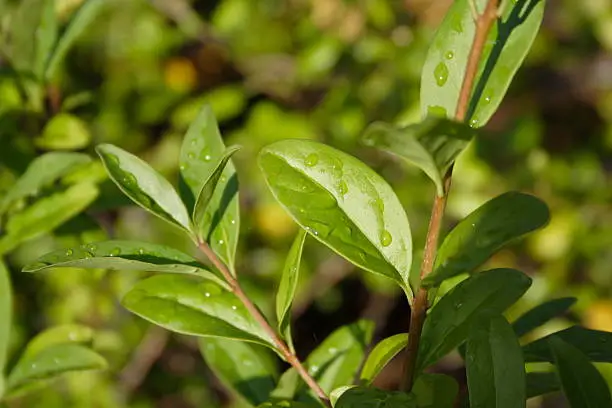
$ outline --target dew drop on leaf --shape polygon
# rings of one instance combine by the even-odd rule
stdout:
[[[306,157],[305,162],[306,166],[311,167],[315,166],[318,162],[319,158],[317,154],[313,153],[311,153]]]
[[[454,58],[454,52],[449,50],[445,54],[445,58],[448,60],[450,60]]]
[[[343,195],[347,194],[348,190],[348,186],[346,182],[345,181],[341,181],[339,184],[338,188],[341,195]]]
[[[111,257],[120,255],[121,251],[121,249],[117,247],[115,247],[115,248],[111,250],[110,254],[109,254]]]
[[[385,247],[389,246],[392,242],[392,235],[387,230],[383,230],[380,236],[380,241],[382,246]]]
[[[96,245],[92,244],[91,244],[89,245],[88,246],[88,250],[89,252],[93,253],[95,252],[97,248]]]
[[[208,162],[209,161],[212,159],[211,155],[207,154],[204,157],[204,161]]]
[[[139,248],[138,253],[141,255],[143,255],[145,252],[144,248]]]
[[[445,63],[441,62],[435,67],[434,71],[434,75],[437,85],[441,87],[445,85],[448,79],[449,72],[448,68]]]
[[[72,256],[73,254],[73,250],[71,249],[67,249],[65,253],[66,256]]]
[[[189,152],[191,153],[188,153],[188,157],[189,159],[193,159],[195,158],[195,154],[193,152]]]

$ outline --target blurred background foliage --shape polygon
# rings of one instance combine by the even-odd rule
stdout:
[[[181,137],[203,103],[212,105],[227,143],[245,146],[235,157],[241,185],[242,232],[238,260],[241,281],[263,310],[270,313],[279,275],[296,227],[267,191],[255,163],[256,152],[265,144],[284,138],[315,138],[352,153],[380,172],[395,188],[409,215],[416,250],[414,267],[418,267],[434,188],[423,175],[359,143],[364,126],[377,119],[404,125],[419,120],[419,77],[427,47],[451,0],[106,0],[93,23],[87,26],[45,87],[37,90],[20,68],[7,63],[17,46],[7,37],[12,25],[25,24],[17,0],[1,0],[0,26],[3,34],[0,62],[0,197],[36,157],[47,151],[80,151],[92,155],[95,144],[109,141],[141,156],[171,180],[176,180]],[[612,5],[609,0],[549,0],[543,27],[500,108],[480,138],[458,160],[446,219],[448,228],[485,201],[509,189],[530,192],[548,202],[552,212],[551,225],[496,255],[486,266],[516,267],[533,276],[534,284],[525,298],[509,312],[511,318],[544,300],[568,295],[579,299],[571,314],[553,322],[535,335],[576,322],[612,332]],[[166,244],[193,253],[190,243],[162,222],[134,207],[107,179],[97,159],[66,174],[59,183],[37,193],[40,198],[82,182],[95,186],[96,197],[83,211],[53,231],[25,240],[3,254],[12,271],[16,314],[12,339],[13,356],[36,333],[55,324],[78,322],[96,329],[95,347],[111,361],[109,371],[72,374],[26,397],[9,402],[9,407],[239,407],[243,404],[228,393],[201,360],[195,341],[154,328],[119,307],[118,299],[142,274],[64,269],[40,275],[18,273],[22,266],[50,250],[112,237],[131,238]],[[400,293],[388,283],[362,273],[311,240],[306,244],[304,266],[294,313],[296,346],[302,357],[336,327],[366,316],[377,322],[376,339],[407,330],[409,310]],[[402,363],[398,359],[386,368],[375,384],[386,389],[397,386]],[[82,0],[56,0],[56,10],[63,25],[79,6]],[[464,378],[459,356],[449,356],[435,369]],[[534,407],[555,407],[562,403],[554,396],[530,401]],[[0,221],[1,228],[24,208],[19,206]],[[603,372],[612,383],[611,365],[600,365]]]

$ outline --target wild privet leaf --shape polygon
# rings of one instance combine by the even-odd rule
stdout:
[[[542,20],[545,0],[520,0],[503,2],[506,6],[499,21],[493,25],[486,40],[473,90],[467,117],[470,126],[476,127],[484,126],[500,104],[513,77],[527,54],[536,35]],[[430,47],[422,70],[421,83],[421,110],[423,117],[431,113],[450,118],[454,117],[457,103],[475,33],[475,26],[470,7],[470,0],[455,0],[439,28]],[[475,0],[478,10],[484,10],[487,0]]]
[[[0,257],[0,397],[1,399],[3,389],[2,382],[7,361],[12,321],[12,293],[11,282],[8,268]]]
[[[576,301],[578,299],[571,297],[555,299],[543,303],[530,310],[518,318],[513,324],[514,331],[518,337],[521,337],[567,311]]]
[[[442,281],[465,272],[472,272],[497,251],[510,242],[545,225],[549,219],[549,212],[546,204],[534,196],[516,192],[507,192],[487,202],[466,217],[447,235],[439,249],[435,264],[434,271],[425,278],[422,283],[426,287],[435,287],[440,285]]]
[[[327,393],[338,387],[351,384],[356,375],[364,357],[365,351],[371,341],[374,329],[374,323],[367,320],[361,320],[357,322],[341,327],[328,336],[306,359],[305,365],[308,371],[317,381],[323,390]]]
[[[356,385],[350,385],[346,386],[342,386],[337,388],[333,390],[329,393],[329,399],[332,406],[333,407],[335,407],[339,398],[347,391],[350,389],[357,387]]]
[[[385,391],[376,388],[360,387],[355,387],[344,392],[337,402],[334,408],[417,408],[417,404],[415,396],[401,392]]]
[[[96,149],[110,177],[119,188],[134,202],[146,210],[190,233],[191,229],[190,218],[184,205],[171,184],[145,162],[139,158],[111,144],[100,144]]]
[[[255,406],[268,401],[270,394],[275,387],[277,376],[277,368],[268,354],[269,350],[255,344],[224,339],[209,338],[199,339],[199,348],[207,364],[224,384],[239,394],[250,404]]]
[[[523,346],[523,351],[526,362],[554,362],[553,356],[550,351],[548,341],[553,335],[574,346],[578,348],[593,362],[603,362],[612,363],[612,332],[599,331],[589,329],[579,326],[574,326],[546,336]]]
[[[439,374],[422,373],[416,380],[413,386],[412,391],[416,398],[418,408],[453,408],[455,405],[455,399],[459,391],[459,387],[455,379],[447,375]]]
[[[61,112],[52,117],[45,125],[41,135],[34,140],[35,146],[41,149],[50,150],[71,150],[82,149],[89,145],[92,139],[92,135],[87,123],[77,116],[66,112]]]
[[[9,218],[5,228],[6,235],[0,238],[0,254],[4,253],[24,242],[49,232],[87,208],[95,199],[98,195],[98,189],[95,185],[88,183],[80,183],[71,186],[66,190],[52,194],[37,201],[22,211]]]
[[[90,349],[81,345],[80,344],[59,344],[46,348],[38,353],[20,359],[10,374],[7,383],[7,395],[14,392],[17,392],[20,387],[27,385],[32,382],[43,380],[47,380],[67,372],[105,369],[107,366],[105,359],[97,353]]]
[[[41,155],[32,161],[24,173],[0,200],[0,214],[4,212],[11,204],[22,199],[39,194],[41,189],[51,184],[75,169],[91,162],[91,158],[85,154],[69,152],[52,152]]]
[[[143,271],[165,273],[192,274],[211,280],[222,286],[228,287],[218,270],[211,271],[192,257],[178,250],[166,246],[144,242],[116,240],[110,240],[85,244],[78,247],[55,251],[44,255],[31,264],[27,265],[23,268],[23,272],[37,272],[56,267],[73,267],[93,269],[97,268],[128,271]]]
[[[528,399],[531,398],[560,390],[561,386],[555,372],[531,372],[526,374],[526,394]]]
[[[580,349],[564,341],[560,337],[552,335],[547,341],[553,356],[558,375],[563,388],[564,393],[568,399],[572,408],[591,408],[612,407],[612,398],[607,384],[605,380],[586,355],[582,353]]]
[[[357,159],[340,151],[320,143],[304,140],[284,140],[269,145],[260,152],[259,165],[273,194],[295,220],[314,237],[356,265],[368,271],[380,274],[396,281],[404,290],[409,297],[412,293],[409,284],[412,246],[409,223],[401,204],[392,189],[383,178]]]
[[[439,301],[431,310],[425,321],[420,344],[417,363],[418,371],[434,363],[439,359],[463,343],[474,326],[484,319],[500,314],[519,299],[531,285],[531,279],[521,272],[513,269],[495,269],[478,273],[460,283],[444,296]]]
[[[82,33],[93,21],[97,17],[106,1],[104,0],[85,0],[78,9],[72,16],[66,28],[63,32],[52,54],[49,59],[44,71],[44,79],[49,80],[54,78],[61,63],[74,43]]]
[[[213,172],[226,149],[222,139],[212,111],[209,106],[204,106],[199,114],[189,127],[182,144],[180,156],[180,172],[179,189],[181,196],[187,207],[191,212],[202,188]],[[213,250],[230,269],[235,275],[234,264],[239,232],[239,217],[238,180],[234,166],[230,160],[225,167],[218,182],[198,228],[200,234],[209,244]]]
[[[306,232],[303,230],[299,230],[286,259],[279,285],[276,298],[276,311],[279,331],[289,343],[291,347],[293,343],[291,337],[291,316],[290,312],[297,287],[301,257],[304,243],[306,238]]]
[[[199,238],[204,240],[207,238],[205,234],[209,227],[210,219],[206,219],[207,210],[224,171],[232,155],[240,149],[240,146],[231,146],[223,152],[221,157],[218,161],[211,174],[202,187],[198,195],[194,206],[192,219],[193,219],[195,231],[194,232]]]
[[[400,333],[384,339],[375,346],[369,354],[364,364],[361,372],[360,379],[368,384],[371,383],[382,370],[395,356],[405,348],[408,342],[408,333]]]
[[[173,275],[158,275],[138,282],[123,298],[122,303],[128,310],[147,320],[171,331],[183,334],[205,337],[216,337],[248,341],[258,343],[273,348],[272,342],[268,335],[247,310],[237,297],[220,286],[211,282],[195,281],[185,276]]]
[[[363,138],[365,144],[384,150],[401,158],[407,162],[420,168],[435,183],[439,197],[444,195],[443,177],[456,158],[465,148],[476,132],[468,126],[448,119],[435,117],[428,117],[423,122],[402,128],[380,122],[375,122],[367,128]]]
[[[471,331],[467,340],[466,355],[466,366],[470,406],[474,408],[517,408],[526,406],[526,385],[524,361],[518,340],[510,324],[501,316],[497,316],[477,326]]]
[[[91,343],[93,340],[94,331],[90,328],[86,326],[74,324],[66,324],[59,326],[53,327],[42,332],[37,335],[27,344],[26,348],[21,357],[22,358],[28,358],[33,357],[46,349],[60,344],[73,343],[80,343],[82,344]]]

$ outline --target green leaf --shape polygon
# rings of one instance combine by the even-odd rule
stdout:
[[[356,265],[368,271],[380,274],[396,281],[410,297],[409,276],[412,246],[409,223],[401,204],[392,189],[383,178],[357,159],[340,151],[320,143],[304,140],[285,140],[268,145],[259,154],[259,165],[273,194],[295,220],[314,237]]]
[[[513,408],[526,406],[526,383],[524,362],[520,345],[511,325],[501,316],[496,316],[474,328],[468,337],[466,351],[466,368],[469,393],[470,407],[477,408]]]
[[[300,265],[304,243],[306,238],[306,232],[303,230],[299,230],[286,259],[278,289],[276,299],[276,311],[279,331],[291,345],[292,344],[291,335],[291,326],[290,328],[291,318],[290,311],[297,287]]]
[[[138,282],[123,298],[122,303],[128,310],[147,320],[171,331],[183,334],[206,337],[217,337],[248,341],[257,343],[273,348],[271,340],[263,329],[255,320],[236,296],[211,282],[195,281],[187,277],[175,275],[159,275]]]
[[[209,106],[205,106],[191,125],[188,130],[183,141],[180,156],[180,193],[189,210],[193,209],[196,199],[205,183],[217,167],[217,163],[226,150],[212,111]],[[203,224],[198,227],[201,234],[206,240],[214,251],[235,275],[234,264],[239,232],[240,215],[239,211],[238,180],[234,166],[230,160],[225,167],[215,189],[209,204],[203,217]]]
[[[110,177],[121,190],[125,194],[139,206],[165,220],[189,232],[191,231],[190,219],[187,210],[176,192],[170,183],[146,163],[139,158],[113,145],[107,144],[97,145],[96,151],[101,158]]]
[[[32,161],[24,173],[4,196],[0,201],[0,214],[7,210],[9,206],[15,202],[30,196],[38,194],[42,188],[47,186],[79,167],[85,165],[91,161],[90,157],[84,154],[69,152],[51,152],[41,155]]]
[[[522,63],[536,35],[543,17],[545,0],[507,1],[500,21],[493,25],[486,40],[472,94],[467,119],[472,127],[484,126],[500,104],[514,75]],[[459,96],[475,31],[475,26],[469,4],[470,0],[455,0],[439,28],[430,47],[422,70],[421,83],[421,110],[423,117],[429,113],[435,113],[441,116],[454,117]],[[475,0],[478,10],[484,10],[487,0]]]
[[[12,321],[12,291],[9,270],[1,258],[0,259],[0,400],[3,393],[2,381],[8,357],[8,353]]]
[[[58,32],[58,23],[55,8],[56,3],[55,0],[45,0],[44,2],[40,21],[35,33],[36,39],[36,43],[34,61],[34,72],[37,78],[43,79],[44,71],[54,46],[57,40]]]
[[[423,122],[402,128],[397,127],[381,122],[375,122],[367,128],[363,138],[367,145],[374,146],[397,156],[409,163],[418,167],[436,184],[438,197],[444,195],[443,177],[458,155],[464,150],[471,139],[475,135],[475,131],[465,124],[452,121],[444,118],[428,117]]]
[[[142,271],[166,273],[193,274],[203,278],[211,280],[225,287],[227,286],[223,278],[216,270],[211,272],[206,267],[190,256],[170,247],[145,242],[114,240],[86,244],[81,246],[52,252],[44,255],[31,264],[27,265],[23,268],[23,272],[37,272],[56,267],[73,267],[93,269],[97,268],[128,271]]]
[[[74,115],[67,113],[59,113],[49,120],[45,126],[41,135],[33,141],[38,148],[49,150],[73,150],[82,149],[89,145],[92,137],[91,133],[86,122]]]
[[[98,194],[98,190],[95,185],[88,183],[80,183],[72,186],[65,190],[40,199],[24,210],[9,218],[6,227],[6,235],[0,239],[0,254],[8,251],[23,242],[37,237],[51,231],[85,209],[94,201]]]
[[[281,401],[267,402],[257,406],[257,408],[320,408],[320,405],[308,404],[300,402],[291,401],[285,400],[279,400]]]
[[[400,333],[384,339],[375,346],[369,354],[363,366],[360,377],[363,382],[371,383],[387,364],[400,352],[405,348],[408,342],[408,333]]]
[[[355,387],[344,392],[337,402],[334,408],[417,408],[416,398],[412,395],[400,392],[384,391],[379,389],[363,387]]]
[[[592,362],[601,362],[612,363],[612,332],[599,331],[589,329],[579,326],[575,326],[552,334],[534,341],[523,346],[523,350],[526,362],[555,362],[548,345],[548,340],[554,336],[558,337],[571,345],[580,349]]]
[[[555,299],[543,303],[530,310],[518,318],[513,324],[514,331],[518,337],[521,337],[567,311],[576,301],[576,298],[570,297]]]
[[[472,272],[497,251],[510,242],[545,225],[549,219],[549,212],[545,203],[531,195],[515,192],[507,192],[487,202],[466,217],[447,235],[439,249],[435,265],[434,271],[423,280],[422,284],[426,287],[432,287],[439,286],[444,280],[466,272]]]
[[[527,398],[531,398],[560,390],[561,386],[555,372],[531,372],[526,374],[526,392]]]
[[[47,380],[67,372],[90,370],[97,370],[106,368],[106,361],[102,356],[86,347],[76,344],[60,344],[47,348],[34,355],[25,357],[20,360],[12,371],[7,382],[9,392],[16,392],[21,387],[35,381]]]
[[[248,402],[254,406],[266,402],[275,386],[277,376],[274,361],[266,355],[270,351],[254,344],[224,339],[207,338],[199,340],[200,350],[207,364],[226,386],[234,390]]]
[[[34,337],[27,345],[26,349],[20,358],[27,358],[34,357],[46,349],[57,345],[71,343],[88,343],[92,342],[94,333],[92,329],[86,326],[74,324],[64,324],[66,325],[57,326],[46,330]]]
[[[609,388],[601,374],[589,360],[587,356],[574,346],[564,341],[559,336],[552,336],[548,339],[548,343],[555,361],[554,361],[564,393],[568,399],[572,408],[591,408],[612,407],[612,399]]]
[[[460,283],[444,296],[439,301],[431,310],[425,321],[418,355],[417,366],[419,371],[433,363],[463,343],[474,326],[486,318],[500,314],[522,296],[531,284],[531,279],[521,272],[513,269],[495,269],[478,273]]]
[[[240,146],[231,146],[226,149],[222,156],[218,161],[212,173],[205,182],[197,197],[193,211],[193,219],[195,231],[194,231],[200,239],[206,239],[209,226],[211,219],[206,217],[208,208],[218,184],[232,155],[240,149]]]
[[[417,404],[418,408],[454,408],[455,399],[459,391],[459,387],[455,379],[447,375],[423,373],[416,380],[411,392],[416,396]]]
[[[56,75],[61,62],[63,61],[67,53],[72,46],[85,29],[90,25],[100,12],[106,0],[85,0],[79,8],[73,15],[70,20],[67,27],[62,34],[45,68],[45,80],[53,79]]]

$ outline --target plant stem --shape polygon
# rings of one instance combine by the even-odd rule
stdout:
[[[289,348],[285,342],[278,335],[261,312],[245,293],[239,284],[238,281],[205,241],[198,241],[198,247],[211,262],[221,273],[229,285],[232,292],[242,303],[248,311],[271,339],[276,348],[289,364],[294,367],[303,380],[326,406],[331,407],[329,399],[325,392],[308,372],[299,359]]]
[[[475,19],[476,30],[470,51],[454,118],[458,121],[465,121],[469,105],[472,90],[478,71],[479,64],[489,31],[498,17],[498,0],[488,0],[485,10]],[[416,378],[417,359],[421,335],[428,307],[428,292],[426,288],[420,288],[416,295],[411,313],[408,344],[406,350],[406,357],[403,377],[401,386],[403,390],[410,391]],[[420,273],[421,280],[425,278],[433,269],[443,217],[451,184],[453,166],[452,165],[444,176],[444,194],[440,196],[436,195],[432,208]]]

